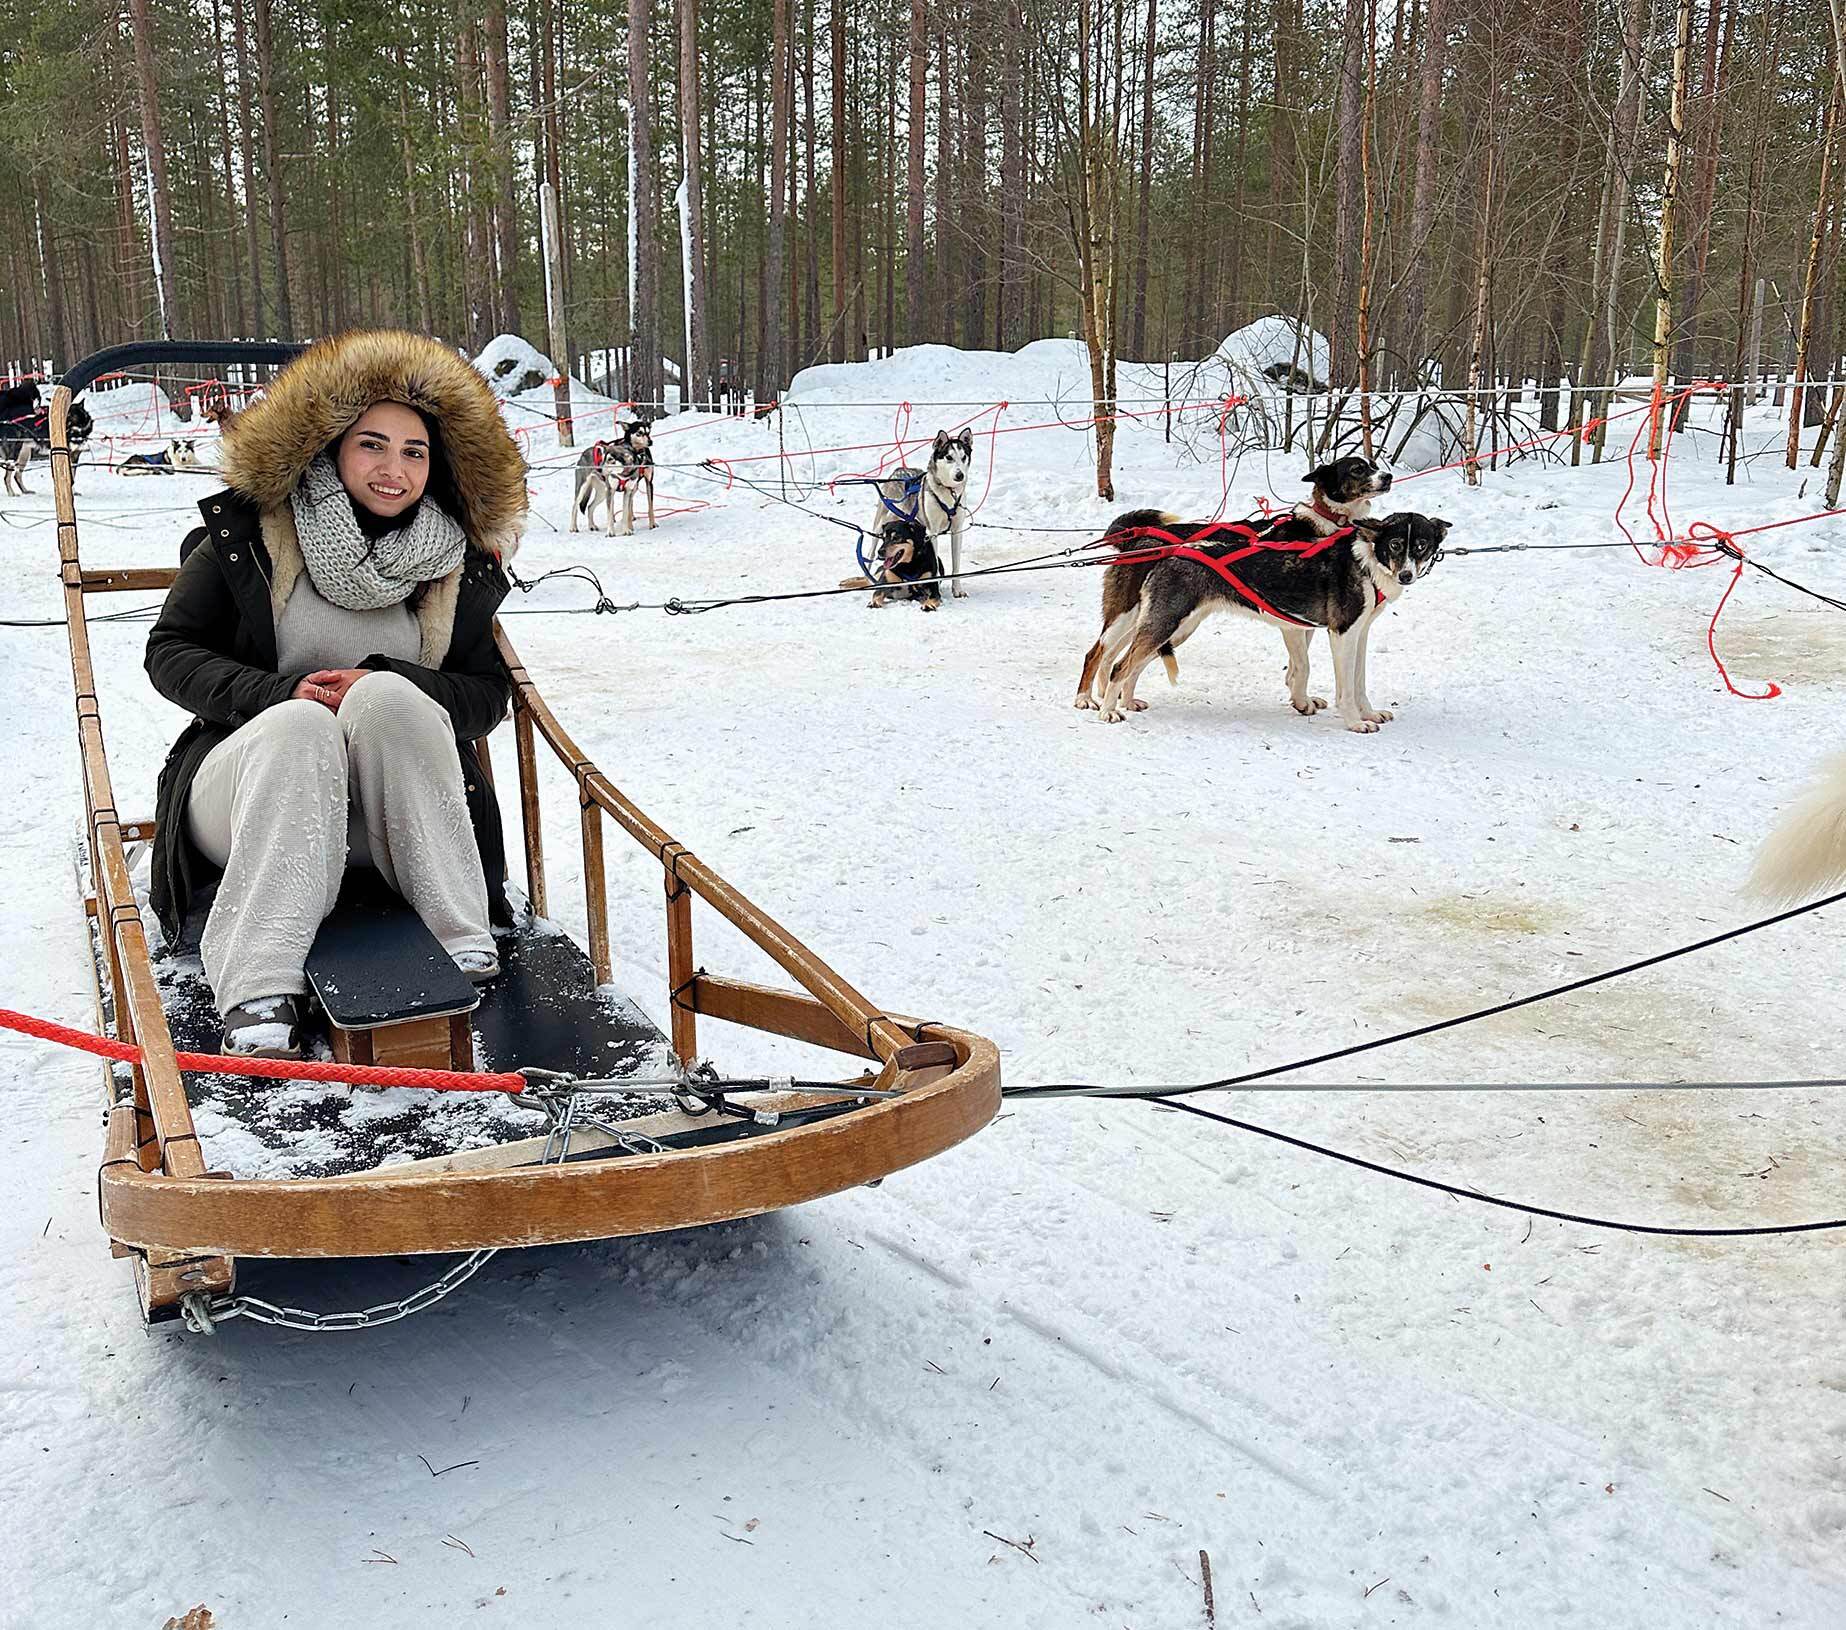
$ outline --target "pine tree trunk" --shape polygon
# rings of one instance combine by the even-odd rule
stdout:
[[[505,0],[487,0],[485,19],[490,148],[494,173],[493,212],[500,307],[496,322],[502,332],[521,333],[522,323],[517,291],[518,212],[514,173],[510,81],[510,44]]]
[[[658,205],[648,48],[651,25],[651,0],[628,0],[628,57],[631,147],[630,170],[635,219],[631,281],[631,361],[630,398],[638,405],[646,404],[651,414],[664,397],[661,378],[658,326],[659,296],[659,238]]]
[[[778,399],[788,379],[784,320],[790,313],[784,306],[789,124],[790,0],[774,0],[771,60],[771,106],[770,167],[766,257],[767,294],[763,301],[763,360],[758,377]]]
[[[1412,366],[1420,369],[1430,350],[1427,314],[1428,279],[1435,260],[1431,247],[1438,170],[1441,157],[1441,100],[1447,60],[1447,0],[1426,0],[1419,82],[1415,175],[1410,225],[1405,254],[1407,268],[1405,331]]]
[[[1001,106],[1002,130],[1001,188],[1001,274],[997,340],[1000,350],[1015,350],[1026,338],[1027,286],[1024,241],[1025,201],[1025,146],[1028,133],[1025,126],[1024,59],[1027,44],[1022,0],[1004,0],[1006,12],[1002,35]]]
[[[416,171],[412,146],[406,67],[403,47],[401,42],[393,48],[398,74],[400,139],[405,178],[405,211],[409,238],[412,273],[412,293],[421,333],[432,333],[434,329],[428,261],[419,208],[422,189]]]
[[[231,123],[224,75],[220,72],[215,83],[216,118],[220,140],[224,198],[227,220],[226,239],[235,231],[238,214],[234,165],[231,140]],[[222,257],[228,268],[231,290],[232,327],[237,335],[253,335],[257,324],[243,301],[242,268],[237,254],[231,253]],[[212,20],[215,51],[220,64],[226,60],[221,0],[212,0]]]
[[[1157,54],[1157,0],[1147,0],[1143,63],[1140,143],[1133,308],[1131,323],[1131,348],[1136,359],[1146,360],[1146,311],[1149,270],[1150,211],[1155,119],[1155,69]]]
[[[259,101],[262,119],[263,164],[267,191],[272,253],[276,271],[275,325],[279,339],[290,340],[295,338],[283,184],[277,144],[278,124],[274,79],[273,0],[253,0]]]
[[[1653,351],[1654,401],[1650,417],[1649,458],[1659,458],[1663,431],[1663,405],[1669,369],[1669,349],[1672,336],[1674,280],[1673,261],[1675,211],[1677,206],[1685,119],[1687,78],[1690,53],[1691,0],[1677,0],[1677,20],[1672,72],[1672,86],[1656,260],[1656,314]],[[1672,421],[1668,416],[1664,433],[1670,433]]]
[[[682,230],[684,234],[685,277],[686,379],[682,406],[697,407],[711,401],[705,258],[705,230],[700,135],[700,94],[698,80],[698,31],[697,0],[677,0],[679,30],[679,101],[682,153]]]
[[[161,335],[168,338],[186,333],[186,317],[176,276],[175,246],[158,101],[159,79],[154,56],[153,34],[148,0],[129,0],[148,184],[151,195],[152,258],[155,272]]]
[[[1831,168],[1838,136],[1841,80],[1836,74],[1829,99],[1822,144],[1821,163],[1803,287],[1794,366],[1794,385],[1790,392],[1786,464],[1791,471],[1798,465],[1800,432],[1804,424],[1805,379],[1809,368],[1810,345],[1814,326],[1814,308],[1822,242],[1826,232],[1830,199]]]
[[[938,315],[932,331],[945,342],[952,337],[951,316],[959,292],[956,265],[957,238],[954,212],[951,131],[953,107],[949,91],[952,83],[946,20],[938,25],[937,145],[935,258],[936,270],[934,309]]]
[[[236,128],[238,132],[238,156],[244,169],[244,254],[249,265],[249,316],[253,338],[264,338],[270,331],[262,297],[262,231],[257,221],[257,128],[251,114],[251,95],[249,91],[249,41],[244,23],[244,0],[231,0],[231,37],[236,58]]]
[[[124,292],[123,311],[125,322],[131,334],[138,339],[143,317],[139,268],[141,263],[133,195],[133,177],[127,128],[120,116],[112,116],[110,121],[115,161],[113,184],[117,201],[118,243],[114,266],[116,286]]]
[[[817,206],[817,158],[819,139],[815,96],[817,12],[819,0],[807,0],[804,31],[803,80],[805,124],[805,194],[804,199],[806,260],[805,265],[805,318],[801,358],[804,363],[818,360],[822,342],[819,287],[819,222]]]
[[[1327,330],[1331,348],[1331,383],[1346,385],[1356,378],[1356,348],[1350,315],[1356,307],[1361,213],[1366,0],[1345,0],[1339,59],[1336,116],[1336,168],[1338,201],[1334,249],[1336,302]]]
[[[1468,398],[1465,417],[1466,462],[1463,477],[1470,486],[1480,484],[1478,429],[1480,412],[1487,399],[1488,378],[1487,359],[1491,278],[1492,223],[1496,180],[1496,157],[1491,117],[1484,161],[1485,177],[1476,244],[1476,275]]]
[[[1232,228],[1235,238],[1228,254],[1228,289],[1225,309],[1220,311],[1211,338],[1221,339],[1223,332],[1234,331],[1246,321],[1243,309],[1243,278],[1255,238],[1247,212],[1247,180],[1250,116],[1255,104],[1252,86],[1254,9],[1246,3],[1240,28],[1236,134],[1233,189]]]
[[[962,317],[962,344],[970,350],[981,347],[987,327],[988,270],[985,226],[988,208],[987,90],[989,67],[986,46],[988,35],[985,11],[989,0],[981,0],[981,12],[968,17],[966,69],[962,102],[964,118],[963,152],[958,172],[961,177],[962,206],[958,213],[968,235]]]
[[[40,277],[43,285],[51,358],[60,371],[72,361],[59,261],[48,203],[45,171],[41,167],[34,176],[34,242],[37,247]]]

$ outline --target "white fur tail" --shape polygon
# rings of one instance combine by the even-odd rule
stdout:
[[[1746,886],[1748,892],[1791,904],[1846,881],[1846,754],[1827,761],[1821,781],[1809,789],[1763,845]]]

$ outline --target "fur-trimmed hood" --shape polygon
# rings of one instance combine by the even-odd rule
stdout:
[[[269,515],[288,512],[287,501],[311,461],[377,402],[392,401],[412,407],[436,422],[461,503],[456,517],[472,547],[505,562],[512,554],[527,513],[526,466],[489,385],[469,362],[434,339],[396,330],[354,331],[314,343],[277,375],[262,397],[238,413],[225,436],[220,465],[228,485]]]

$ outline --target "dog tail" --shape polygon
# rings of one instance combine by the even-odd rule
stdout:
[[[1158,653],[1166,672],[1170,686],[1177,686],[1178,682],[1179,669],[1173,647],[1169,642],[1160,647]]]
[[[1104,537],[1121,550],[1139,547],[1141,540],[1131,535],[1139,529],[1152,526],[1170,527],[1181,524],[1180,518],[1167,512],[1153,509],[1139,509],[1125,512],[1110,522]]]
[[[1846,880],[1846,754],[1827,761],[1821,779],[1807,791],[1763,845],[1745,887],[1747,892],[1779,902],[1794,903]]]

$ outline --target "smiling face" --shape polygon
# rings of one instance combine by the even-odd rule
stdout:
[[[383,519],[403,514],[421,499],[428,481],[431,465],[430,432],[421,415],[400,403],[380,402],[368,409],[340,439],[335,463],[342,484],[355,503]]]

